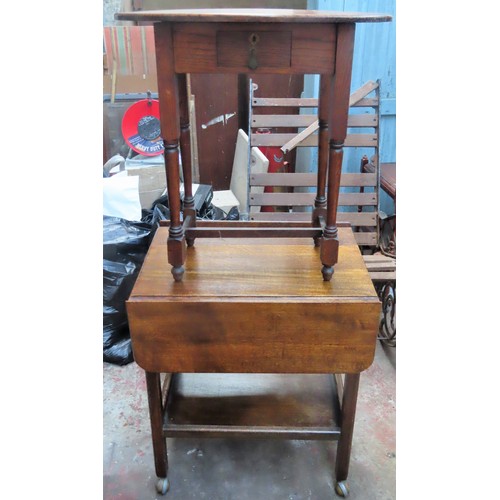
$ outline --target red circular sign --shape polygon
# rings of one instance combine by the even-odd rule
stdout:
[[[161,137],[159,107],[159,100],[145,99],[137,102],[128,108],[123,117],[122,122],[122,133],[125,141],[132,150],[142,155],[149,156],[155,156],[163,153],[164,149],[163,141]]]

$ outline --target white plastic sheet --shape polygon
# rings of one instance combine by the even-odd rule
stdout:
[[[139,194],[139,176],[130,176],[124,171],[107,178],[103,178],[103,215],[122,218],[131,221],[140,221],[142,216],[142,212]]]

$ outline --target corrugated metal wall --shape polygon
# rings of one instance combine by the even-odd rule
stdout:
[[[351,12],[361,12],[384,13],[392,15],[394,21],[387,23],[359,23],[356,27],[356,34],[351,87],[353,91],[361,86],[369,80],[380,80],[381,113],[380,136],[380,162],[396,162],[396,0],[308,0],[308,8],[315,10],[331,10]],[[355,172],[359,171],[360,160],[363,154],[373,154],[373,150],[364,151],[360,148],[346,148],[344,154],[344,171]],[[317,168],[317,156],[315,152],[306,150],[311,148],[301,148],[298,164],[309,165],[312,172]],[[317,97],[319,77],[315,75],[308,75],[305,80],[304,97]],[[392,201],[383,191],[381,197],[381,209],[391,215],[394,211],[394,205]]]

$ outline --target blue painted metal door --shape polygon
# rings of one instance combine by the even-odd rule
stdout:
[[[380,110],[381,116],[379,157],[381,162],[396,162],[396,0],[308,0],[308,9],[315,10],[329,10],[351,12],[365,12],[391,14],[393,18],[392,22],[382,23],[360,23],[356,25],[355,52],[354,50],[351,90],[355,90],[370,80],[380,80]],[[344,153],[344,159],[343,170],[349,172],[358,172],[361,158],[365,153],[358,148],[345,148]],[[304,97],[318,97],[319,79],[317,75],[308,75],[305,80]],[[383,191],[380,197],[380,209],[389,214],[394,213],[394,205],[392,201]],[[313,156],[308,159],[304,158],[312,170],[317,169],[317,158]]]

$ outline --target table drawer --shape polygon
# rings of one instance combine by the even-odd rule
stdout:
[[[291,56],[292,34],[290,31],[284,32],[262,31],[245,31],[241,32],[223,31],[219,31],[216,36],[217,65],[222,68],[237,68],[246,66],[250,69],[257,69],[258,67],[275,68],[289,68],[291,65]]]
[[[330,24],[298,25],[279,23],[237,24],[215,23],[178,23],[173,26],[174,40],[175,72],[180,73],[263,73],[290,74],[325,73],[330,74],[334,73],[336,41],[336,27]],[[158,29],[157,36],[161,36]]]

